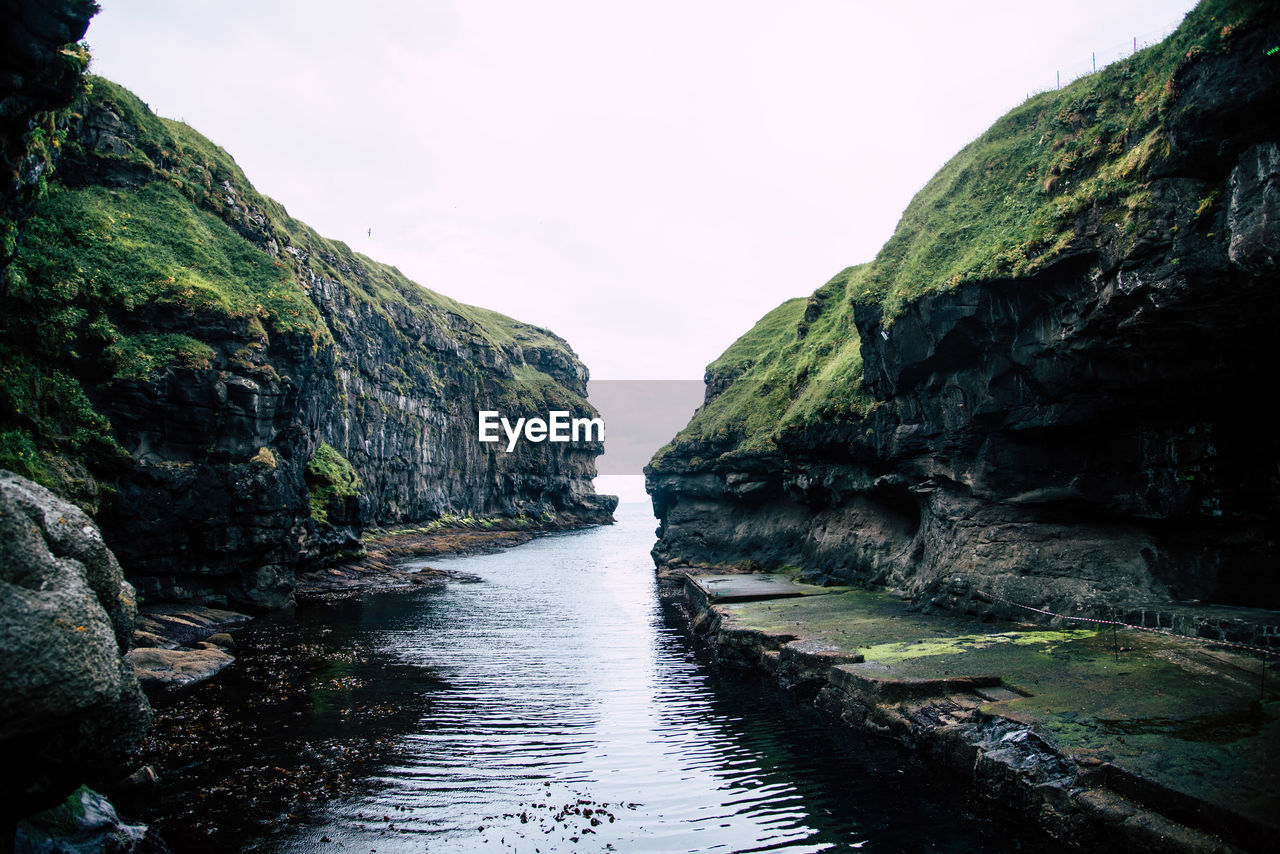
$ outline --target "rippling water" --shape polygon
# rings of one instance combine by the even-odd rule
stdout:
[[[650,561],[653,521],[644,506],[623,505],[615,526],[544,537],[506,553],[430,562],[462,574],[462,579],[417,594],[371,594],[362,607],[336,610],[341,636],[375,646],[377,655],[431,675],[421,722],[404,736],[395,760],[362,782],[359,793],[331,803],[310,821],[270,835],[269,849],[281,851],[661,851],[666,852],[1016,850],[1007,830],[965,816],[965,802],[886,748],[837,732],[811,711],[752,681],[715,675],[692,647],[673,605],[659,602]]]

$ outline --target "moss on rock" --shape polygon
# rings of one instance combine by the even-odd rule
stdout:
[[[306,466],[305,476],[309,491],[311,517],[318,522],[327,522],[329,518],[329,503],[332,498],[344,499],[358,496],[363,486],[361,480],[349,461],[327,442],[322,442]]]

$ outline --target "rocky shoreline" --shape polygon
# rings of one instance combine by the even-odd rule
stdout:
[[[491,553],[511,548],[548,533],[590,526],[599,522],[574,516],[565,516],[535,525],[522,520],[497,518],[374,531],[365,536],[363,557],[354,562],[301,575],[293,593],[295,604],[334,603],[372,591],[407,590],[438,582],[450,574],[430,567],[402,568],[401,563],[412,558],[449,557]],[[253,616],[235,611],[185,603],[158,603],[142,606],[134,629],[132,650],[124,657],[150,698],[157,702],[212,678],[235,661],[233,633],[255,621]]]
[[[301,574],[294,592],[296,602],[330,601],[351,596],[368,589],[393,589],[422,584],[443,574],[430,568],[400,569],[398,564],[410,558],[453,557],[497,552],[520,545],[544,534],[602,524],[596,516],[566,514],[535,523],[519,518],[497,518],[447,523],[434,522],[423,526],[373,530],[366,533],[363,540],[364,555],[354,562]]]
[[[1160,635],[1127,631],[1113,650],[1111,632],[1058,626],[1050,628],[918,613],[897,597],[854,588],[816,588],[777,574],[715,574],[690,570],[663,573],[669,592],[680,582],[693,631],[709,644],[719,664],[753,672],[808,701],[844,725],[888,739],[990,803],[1014,810],[1066,845],[1087,850],[1122,847],[1133,850],[1203,852],[1266,850],[1276,837],[1276,772],[1265,766],[1280,733],[1274,712],[1274,688],[1259,697],[1258,659]]]

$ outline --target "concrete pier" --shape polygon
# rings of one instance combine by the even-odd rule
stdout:
[[[1280,677],[1273,658],[1264,683],[1261,656],[1169,634],[1070,622],[1052,626],[976,621],[952,615],[921,614],[889,594],[856,589],[812,587],[778,574],[731,575],[687,573],[685,590],[699,629],[708,635],[723,662],[764,671],[848,724],[891,737],[968,780],[980,794],[1022,808],[1062,841],[1083,845],[1125,844],[1146,850],[1197,851],[1270,850],[1280,836]]]

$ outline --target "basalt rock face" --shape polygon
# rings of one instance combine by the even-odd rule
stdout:
[[[1270,385],[1266,342],[1280,321],[1277,272],[1280,190],[1280,77],[1275,64],[1259,63],[1276,25],[1265,15],[1226,31],[1235,41],[1210,52],[1187,50],[1170,78],[1155,131],[1160,151],[1133,172],[1145,206],[1138,217],[1103,198],[1072,212],[1053,256],[1017,275],[974,277],[931,290],[896,306],[865,287],[885,260],[851,270],[821,290],[827,307],[794,309],[794,331],[769,332],[770,317],[708,371],[708,402],[685,431],[649,465],[647,483],[661,522],[655,560],[673,565],[757,562],[767,568],[795,565],[811,577],[895,587],[925,605],[1007,613],[1006,600],[1059,610],[1105,613],[1116,605],[1184,599],[1280,608],[1280,583],[1271,564],[1280,530],[1280,444],[1259,404]],[[843,287],[845,315],[832,321],[856,348],[857,379],[818,408],[791,415],[810,397],[836,385],[820,361],[800,372],[766,442],[743,432],[722,414],[734,383],[753,381],[774,353],[792,353]],[[726,380],[724,367],[755,347],[751,366]]]
[[[609,521],[617,499],[593,494],[592,480],[601,442],[519,444],[514,451],[477,441],[477,412],[489,408],[515,419],[561,409],[594,416],[585,398],[587,371],[565,341],[547,331],[434,293],[340,243],[322,238],[254,189],[228,155],[184,124],[158,118],[126,90],[97,78],[60,118],[61,156],[47,195],[23,224],[18,254],[7,275],[4,297],[12,311],[1,324],[0,450],[30,475],[95,509],[106,539],[142,596],[269,609],[289,602],[296,573],[359,554],[363,527],[428,521],[441,516],[515,516],[595,523]]]

